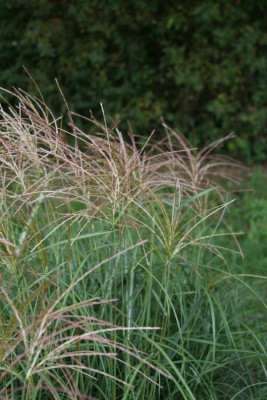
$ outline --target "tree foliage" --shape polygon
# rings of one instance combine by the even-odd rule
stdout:
[[[88,1],[76,0],[8,0],[2,3],[0,17],[1,87],[19,86],[28,91],[34,87],[21,66],[27,68],[38,84],[50,106],[61,112],[58,90],[53,80],[56,76],[72,109],[83,114],[91,109],[97,114],[100,110],[99,103],[103,102],[105,110],[117,120],[129,121],[136,132],[147,136],[154,127],[159,128],[161,117],[192,140],[193,145],[198,145],[233,131],[237,134],[237,140],[228,146],[233,155],[238,154],[249,160],[259,161],[266,159],[267,142],[265,138],[267,133],[266,121],[267,109],[267,19],[263,2],[219,0],[197,0],[164,2],[157,0],[146,2],[142,0],[116,1],[92,0]]]

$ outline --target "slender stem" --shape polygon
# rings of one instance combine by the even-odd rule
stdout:
[[[37,213],[40,206],[43,202],[44,201],[44,197],[42,192],[40,192],[36,203],[32,209],[30,216],[26,224],[25,225],[24,229],[19,236],[18,245],[15,250],[15,253],[18,255],[24,243],[27,238],[28,232],[31,225]]]

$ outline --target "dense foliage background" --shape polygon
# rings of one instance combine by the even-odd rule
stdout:
[[[0,85],[6,88],[17,86],[36,94],[34,86],[21,66],[26,67],[38,84],[49,106],[62,113],[62,102],[54,78],[58,79],[72,109],[86,115],[91,108],[96,116],[100,111],[99,103],[103,102],[105,110],[117,120],[129,121],[135,132],[147,136],[155,126],[160,133],[160,120],[161,116],[173,127],[182,131],[195,146],[235,131],[237,138],[227,149],[233,155],[241,155],[248,161],[261,161],[266,159],[267,72],[267,18],[264,2],[212,0],[167,1],[154,0],[147,2],[141,0],[115,1],[93,0],[89,1],[65,0],[7,0],[1,2],[0,25]]]

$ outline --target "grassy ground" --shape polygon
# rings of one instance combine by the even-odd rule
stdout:
[[[0,242],[1,248],[0,399],[147,399],[204,400],[265,399],[267,394],[266,376],[266,254],[264,244],[255,249],[266,233],[262,227],[266,208],[261,175],[253,174],[253,183],[262,190],[261,197],[255,198],[255,192],[237,193],[237,203],[223,189],[231,182],[236,184],[243,170],[240,165],[227,158],[212,155],[215,147],[224,143],[219,141],[198,152],[192,150],[181,135],[165,126],[166,136],[161,143],[147,144],[139,150],[132,134],[127,145],[116,125],[108,127],[103,114],[103,123],[90,118],[89,123],[100,132],[89,136],[77,130],[70,115],[72,146],[65,141],[66,134],[45,105],[21,92],[16,92],[19,108],[1,112],[2,116],[0,132],[1,202]],[[234,235],[241,230],[248,231],[244,236]]]
[[[266,275],[267,265],[267,250],[266,246],[267,234],[267,190],[266,188],[267,174],[265,169],[260,167],[254,167],[251,172],[248,181],[243,183],[242,187],[247,190],[237,196],[237,205],[233,208],[231,216],[231,222],[234,229],[239,229],[244,232],[244,235],[239,238],[244,254],[244,260],[242,263],[242,268],[249,273],[261,274]]]

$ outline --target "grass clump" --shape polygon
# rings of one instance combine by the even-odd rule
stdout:
[[[248,294],[259,307],[261,315],[266,315],[266,305],[261,293],[254,288],[250,274],[241,273],[230,261],[242,253],[235,234],[230,230],[226,217],[232,205],[223,188],[226,182],[238,182],[242,167],[228,158],[212,155],[212,150],[223,142],[217,142],[199,151],[191,149],[184,137],[164,124],[166,138],[154,144],[152,138],[140,149],[132,133],[127,143],[114,122],[109,128],[103,113],[103,122],[88,118],[95,134],[83,133],[74,123],[75,115],[70,114],[69,132],[60,127],[61,123],[42,102],[20,91],[14,91],[18,104],[17,108],[1,109],[0,135],[1,201],[0,243],[1,247],[0,394],[4,398],[39,399],[45,398],[102,399],[180,399],[189,400],[264,399],[266,395],[266,345],[264,337],[266,327],[263,317],[255,327],[249,323],[250,309],[244,299]]]

